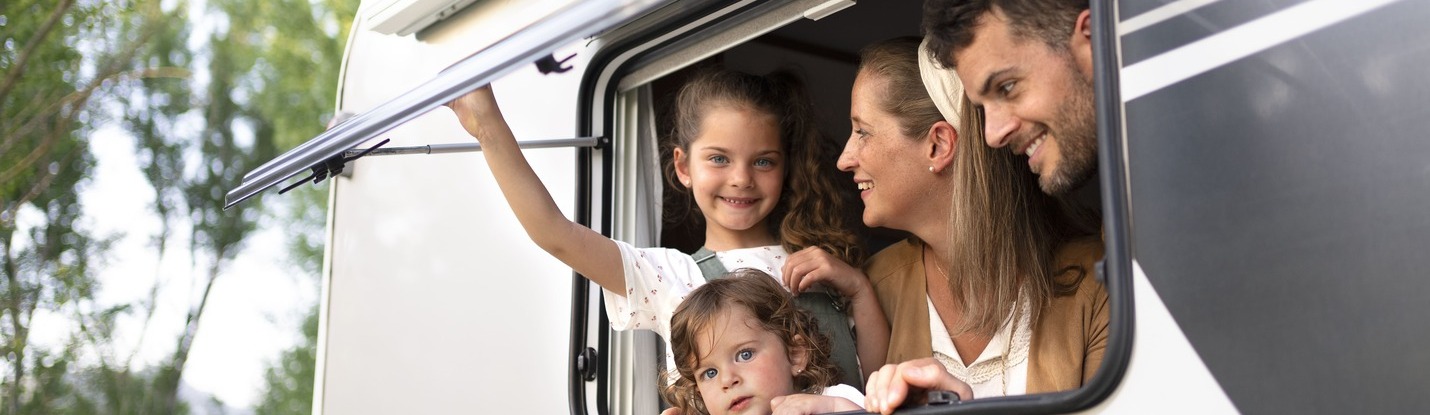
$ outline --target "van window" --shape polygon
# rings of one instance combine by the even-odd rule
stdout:
[[[693,253],[704,240],[704,228],[669,184],[659,167],[668,154],[651,153],[665,147],[672,127],[673,102],[680,87],[695,68],[713,66],[759,74],[790,67],[801,73],[815,103],[820,130],[830,155],[830,169],[849,135],[850,93],[857,70],[859,49],[868,44],[899,36],[918,36],[922,2],[861,2],[819,20],[779,17],[804,1],[727,7],[731,10],[707,12],[708,24],[645,34],[645,40],[627,48],[643,50],[633,57],[617,58],[626,50],[618,47],[603,52],[610,63],[597,56],[587,74],[613,72],[611,80],[589,80],[593,114],[613,114],[609,120],[593,117],[591,127],[595,131],[609,124],[613,130],[615,160],[601,159],[612,167],[612,236],[644,246],[662,246]],[[603,371],[595,376],[597,409],[619,413],[657,411],[664,406],[654,391],[661,382],[653,368],[664,363],[661,341],[649,333],[606,332],[603,306],[587,303],[584,309],[602,333],[589,336],[601,350]],[[1119,376],[1104,376],[1105,386],[1055,394],[991,399],[958,405],[1013,409],[1034,412],[1063,412],[1094,405],[1116,386]],[[862,227],[862,206],[851,189],[847,215],[866,241],[866,251],[871,254],[907,236],[903,232]],[[660,215],[632,214],[657,200],[662,206]],[[1121,337],[1109,339],[1129,344],[1109,347],[1111,352],[1126,354],[1131,340]],[[635,196],[622,191],[639,188],[660,196]],[[602,108],[607,95],[614,110]],[[620,159],[640,155],[640,161]],[[846,172],[843,183],[853,183]],[[1106,361],[1120,360],[1109,353]],[[1129,298],[1129,289],[1117,294]],[[1117,286],[1130,288],[1128,282],[1120,282]]]

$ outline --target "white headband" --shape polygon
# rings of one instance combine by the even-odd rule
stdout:
[[[939,68],[935,56],[928,46],[928,41],[926,37],[919,46],[918,59],[921,78],[924,85],[934,103],[946,120],[954,127],[956,132],[962,135],[960,119],[964,93],[964,88],[955,71],[950,68]]]

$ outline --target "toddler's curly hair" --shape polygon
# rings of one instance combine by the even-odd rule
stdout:
[[[784,344],[787,355],[791,360],[796,347],[804,348],[807,360],[805,368],[794,376],[794,387],[802,393],[820,393],[837,378],[838,370],[831,360],[829,341],[819,328],[813,315],[797,307],[791,295],[770,275],[761,271],[746,268],[733,271],[696,289],[677,307],[671,322],[671,343],[679,377],[672,385],[662,391],[663,398],[672,405],[683,410],[685,414],[709,414],[695,380],[695,373],[700,357],[697,345],[698,337],[704,334],[720,313],[735,307],[741,307],[751,312],[764,330],[776,334]]]

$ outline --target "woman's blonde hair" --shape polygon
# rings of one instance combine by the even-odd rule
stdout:
[[[959,100],[957,119],[946,120],[925,88],[920,72],[920,38],[906,37],[880,42],[866,47],[861,55],[861,70],[882,76],[892,87],[881,96],[881,108],[899,118],[912,137],[923,137],[936,121],[949,121],[958,131],[951,177],[952,198],[948,278],[951,291],[960,301],[956,306],[963,317],[957,326],[948,328],[951,334],[968,333],[992,334],[997,331],[1019,298],[1020,293],[1032,303],[1034,322],[1042,305],[1048,304],[1054,295],[1071,292],[1081,278],[1074,279],[1071,286],[1059,285],[1056,277],[1064,272],[1085,273],[1081,268],[1055,269],[1054,250],[1075,235],[1061,217],[1055,200],[1041,192],[1035,176],[1010,151],[990,148],[984,144],[981,112],[966,110],[973,107],[959,87],[955,100]]]
[[[695,375],[700,357],[697,343],[701,334],[706,332],[720,313],[738,307],[748,310],[764,330],[774,334],[782,340],[789,359],[793,359],[796,348],[803,348],[807,366],[793,378],[795,389],[803,393],[820,393],[837,378],[838,370],[830,358],[830,345],[826,336],[819,330],[816,319],[812,315],[796,306],[791,295],[768,274],[757,270],[745,268],[731,272],[692,291],[677,308],[671,320],[671,343],[678,377],[672,385],[661,392],[668,403],[683,410],[685,414],[709,414],[695,380]]]

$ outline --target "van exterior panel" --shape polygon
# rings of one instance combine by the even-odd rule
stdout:
[[[1125,103],[1134,253],[1157,292],[1205,363],[1239,410],[1249,413],[1430,413],[1430,347],[1430,326],[1424,320],[1430,281],[1430,141],[1423,136],[1430,130],[1430,78],[1423,74],[1430,61],[1430,3],[1406,1],[1385,6],[1182,81]],[[1126,46],[1148,39],[1124,37]]]

